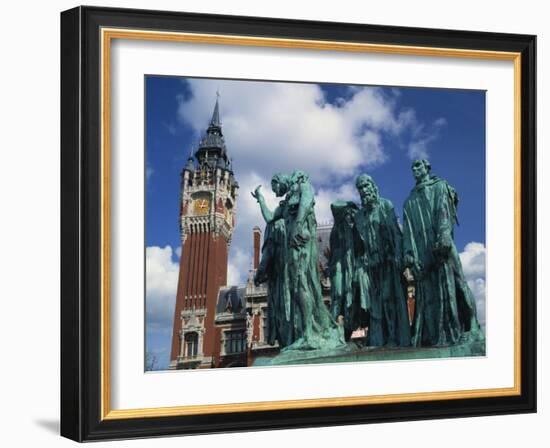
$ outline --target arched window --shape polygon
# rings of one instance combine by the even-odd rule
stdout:
[[[198,346],[198,335],[195,331],[190,333],[186,333],[185,336],[185,355],[188,357],[192,357],[197,356]]]

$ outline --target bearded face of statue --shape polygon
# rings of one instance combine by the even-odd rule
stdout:
[[[429,170],[425,162],[421,160],[417,160],[412,166],[412,172],[416,182],[418,183],[423,181],[429,174]]]
[[[372,207],[378,200],[378,192],[376,187],[372,181],[366,180],[361,179],[357,184],[357,188],[361,199],[362,205],[365,207]]]

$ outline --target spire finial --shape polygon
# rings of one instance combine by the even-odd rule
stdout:
[[[217,90],[216,93],[216,101],[211,121],[211,126],[220,127],[221,127],[221,125],[219,117],[219,96],[220,98],[219,90]]]

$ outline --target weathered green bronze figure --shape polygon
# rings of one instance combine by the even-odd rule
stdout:
[[[274,176],[272,182],[273,192],[280,197],[287,194],[273,213],[267,207],[259,186],[252,194],[258,201],[267,224],[266,235],[262,252],[262,261],[256,274],[256,284],[267,280],[269,291],[269,306],[272,311],[275,335],[271,339],[277,339],[286,350],[307,350],[336,348],[344,344],[342,331],[333,319],[323,301],[319,273],[317,266],[316,220],[314,210],[314,193],[307,174],[301,171],[295,171],[290,177],[280,174]]]
[[[369,175],[362,175],[357,178],[356,185],[361,198],[362,207],[353,211],[353,247],[354,251],[353,273],[353,303],[343,318],[350,320],[346,328],[368,327],[368,346],[410,346],[410,332],[402,273],[404,268],[401,255],[402,251],[402,236],[392,202],[379,196],[378,187]],[[344,203],[344,210],[338,211],[342,203],[334,203],[332,207],[336,225],[340,229],[345,229],[336,216],[345,210],[348,214],[352,209]],[[330,247],[336,257],[332,262],[337,264],[336,258],[341,256],[338,246]],[[336,292],[341,287],[335,277]],[[343,292],[348,304],[350,293]],[[343,247],[350,246],[348,241]],[[347,283],[344,288],[350,288]]]
[[[287,266],[288,254],[287,235],[285,221],[282,217],[285,204],[282,200],[280,206],[273,212],[268,208],[258,185],[252,196],[256,198],[260,206],[263,217],[267,224],[264,234],[264,242],[262,248],[261,262],[256,272],[255,279],[256,284],[267,282],[268,295],[267,299],[269,324],[268,329],[267,342],[272,345],[277,341],[281,347],[285,347],[293,343],[294,331],[292,323],[290,286]],[[290,176],[279,173],[273,176],[271,183],[272,190],[277,197],[282,197],[289,191],[290,181]]]
[[[402,274],[404,268],[402,260],[402,235],[393,205],[389,200],[379,196],[378,187],[369,175],[360,175],[355,182],[361,198],[362,208],[355,214],[355,226],[358,239],[357,249],[358,259],[358,275],[362,269],[368,277],[370,301],[369,318],[369,345],[376,346],[410,346],[410,330],[407,310],[404,280]]]
[[[404,235],[403,252],[405,265],[410,268],[416,282],[415,298],[416,302],[412,342],[414,346],[439,346],[452,345],[462,341],[479,340],[484,338],[478,322],[475,300],[472,293],[465,280],[459,256],[454,243],[454,225],[458,223],[457,214],[458,194],[445,180],[430,174],[431,166],[427,160],[416,160],[411,167],[416,183],[404,205]]]
[[[331,208],[334,219],[334,223],[330,235],[330,250],[328,264],[329,275],[331,287],[331,315],[340,324],[344,324],[345,332],[347,337],[360,326],[362,310],[366,310],[366,303],[363,307],[354,300],[355,276],[354,229],[354,216],[359,207],[353,202],[338,201],[331,204]]]

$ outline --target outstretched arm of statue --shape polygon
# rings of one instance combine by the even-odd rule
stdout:
[[[261,191],[261,185],[259,185],[251,194],[257,201],[259,203],[262,215],[266,223],[270,223],[279,218],[280,214],[279,207],[275,211],[271,211],[267,205],[264,197]]]

